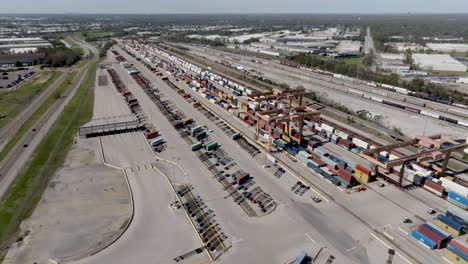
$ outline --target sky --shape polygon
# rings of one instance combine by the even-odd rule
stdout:
[[[468,0],[227,0],[111,0],[0,0],[0,13],[6,14],[11,13],[131,13],[154,14],[181,13],[408,13],[468,13]]]

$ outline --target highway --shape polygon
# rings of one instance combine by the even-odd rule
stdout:
[[[96,61],[98,57],[97,49],[86,43],[79,43],[85,49],[90,49],[95,55],[94,59],[87,64],[87,66],[82,68],[75,78],[73,82],[66,92],[31,126],[36,130],[31,130],[25,133],[14,147],[9,151],[7,155],[0,163],[0,198],[4,195],[23,167],[30,158],[37,147],[48,132],[50,128],[78,89],[82,81],[88,72],[91,62]],[[12,131],[9,136],[16,131]],[[28,147],[24,147],[27,143]]]
[[[72,71],[72,69],[65,70],[61,69],[57,69],[62,72],[62,75],[58,78],[44,91],[38,96],[21,112],[12,120],[6,125],[0,129],[0,152],[12,137],[19,129],[23,124],[45,101],[48,97],[52,95],[56,88],[68,77],[68,73]]]

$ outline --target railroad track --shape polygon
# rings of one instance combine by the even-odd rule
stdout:
[[[2,142],[0,148],[1,150],[5,146],[12,137],[19,129],[27,119],[29,119],[32,115],[53,93],[57,88],[66,78],[68,74],[63,74],[56,80],[43,92],[23,111],[13,120],[11,121],[4,127],[0,131],[0,142]]]
[[[10,178],[5,178],[12,169],[23,154],[30,143],[38,136],[44,137],[48,132],[43,130],[42,135],[39,135],[45,125],[56,111],[61,107],[68,97],[72,96],[79,86],[88,72],[91,63],[97,60],[97,56],[91,61],[79,72],[70,86],[65,92],[62,97],[55,102],[33,125],[33,129],[26,132],[0,163],[0,180],[2,184],[0,191],[0,197],[2,197],[8,188],[8,187],[16,175],[10,175]],[[4,182],[10,180],[10,182]]]
[[[279,70],[290,73],[290,74],[301,75],[305,78],[313,79],[320,82],[328,82],[334,85],[342,86],[344,88],[358,89],[363,92],[370,93],[378,97],[383,97],[398,101],[401,103],[401,100],[391,97],[371,92],[372,89],[378,89],[385,93],[390,94],[423,103],[427,103],[436,104],[440,107],[446,107],[451,106],[457,109],[461,110],[466,108],[459,107],[455,105],[447,105],[442,103],[413,96],[410,96],[385,89],[381,87],[374,87],[367,85],[367,81],[357,79],[349,80],[341,79],[334,77],[303,69],[281,64],[279,60],[274,60],[262,58],[265,61],[270,63],[266,66]],[[435,109],[421,106],[421,105],[410,102],[403,102],[418,108],[425,108],[430,110],[428,111],[435,111],[444,115],[449,114],[455,116],[458,118],[464,118],[464,117],[453,113],[449,113]],[[246,59],[244,55],[233,52],[211,49],[214,51],[222,52],[227,55],[226,53],[231,53],[237,56],[241,56]],[[191,49],[196,51],[191,54],[201,56],[197,52],[204,52],[197,47],[189,46]],[[242,62],[251,67],[258,67],[258,64],[247,61]],[[277,74],[277,72],[265,68],[263,69],[273,74]],[[178,47],[170,46],[176,48]]]
[[[382,127],[363,120],[359,120],[358,122],[376,130],[383,131],[393,138],[394,138],[398,141],[402,141],[409,140],[409,138],[398,134],[387,128]],[[219,69],[221,66],[207,59],[202,58],[198,58],[203,61],[213,69],[209,70],[221,75],[226,75],[225,70]],[[229,76],[229,79],[244,85],[248,87],[251,87],[259,91],[266,91],[265,89],[254,86],[246,81],[240,80],[234,77]],[[322,110],[329,111],[346,119],[348,115],[337,110],[327,107],[320,111],[325,112]],[[193,64],[198,66],[202,68],[206,68],[206,65],[200,65],[200,63],[193,60],[184,56],[184,59]],[[316,102],[308,98],[304,98],[304,103],[314,103]],[[179,54],[174,54],[177,56],[182,56]],[[171,53],[170,51],[166,50],[166,52]],[[161,58],[165,60],[165,58]],[[170,47],[173,48],[175,47]]]
[[[347,212],[368,228],[382,239],[384,239],[396,249],[402,252],[409,257],[416,263],[423,264],[423,263],[414,258],[410,253],[398,245],[392,240],[388,239],[384,234],[364,219],[345,206],[345,205],[335,200],[333,196],[330,195],[325,192],[317,185],[312,181],[305,177],[295,169],[289,165],[285,162],[281,161],[281,157],[278,157],[278,155],[270,153],[272,155],[276,157],[282,167],[287,169],[292,172],[302,180],[317,190],[320,190],[321,194],[327,197],[331,201],[335,203],[341,208]],[[219,118],[231,126],[239,131],[244,131],[239,126],[219,115],[218,116]],[[243,133],[245,138],[249,141],[255,144],[255,139]],[[385,199],[389,200],[393,203],[395,203],[388,198],[389,197],[383,196]],[[203,102],[199,102],[206,107],[209,107]]]

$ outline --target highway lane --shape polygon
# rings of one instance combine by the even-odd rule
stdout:
[[[56,101],[32,126],[36,130],[34,131],[30,130],[26,133],[23,136],[0,163],[0,198],[4,195],[23,167],[30,158],[37,147],[48,132],[51,127],[78,89],[82,81],[86,75],[89,69],[90,62],[87,66],[82,68],[67,91],[63,94],[61,98]],[[97,53],[95,57],[93,61],[97,60]],[[28,147],[22,147],[27,143]]]

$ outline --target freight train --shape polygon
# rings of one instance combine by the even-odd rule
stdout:
[[[419,106],[465,118],[468,118],[468,113],[460,109],[468,109],[468,106],[460,103],[457,103],[452,100],[446,100],[426,93],[418,92],[414,92],[407,89],[390,85],[373,82],[367,82],[366,85],[371,87],[367,88],[361,87],[359,92],[355,89],[349,89],[345,87],[335,86],[333,88],[343,92],[368,99],[377,98],[381,98],[373,101],[383,102],[382,101],[381,97],[386,97],[395,100]],[[301,65],[282,61],[281,64],[296,68],[313,72],[332,77],[348,81],[355,81],[355,79],[342,75],[316,69],[312,69]],[[443,116],[439,119],[455,124],[458,124],[465,127],[468,127],[468,122],[460,121]],[[447,105],[450,105],[454,107],[444,107],[428,102],[423,102],[420,100],[413,99],[409,97],[414,97]],[[419,113],[420,109],[411,107],[406,108],[399,105],[401,104],[396,104],[395,107],[396,107],[410,111]],[[379,97],[374,97],[363,93],[362,91],[374,94],[381,96]],[[345,86],[344,81],[341,85]],[[379,88],[377,89],[371,89],[373,88]]]

